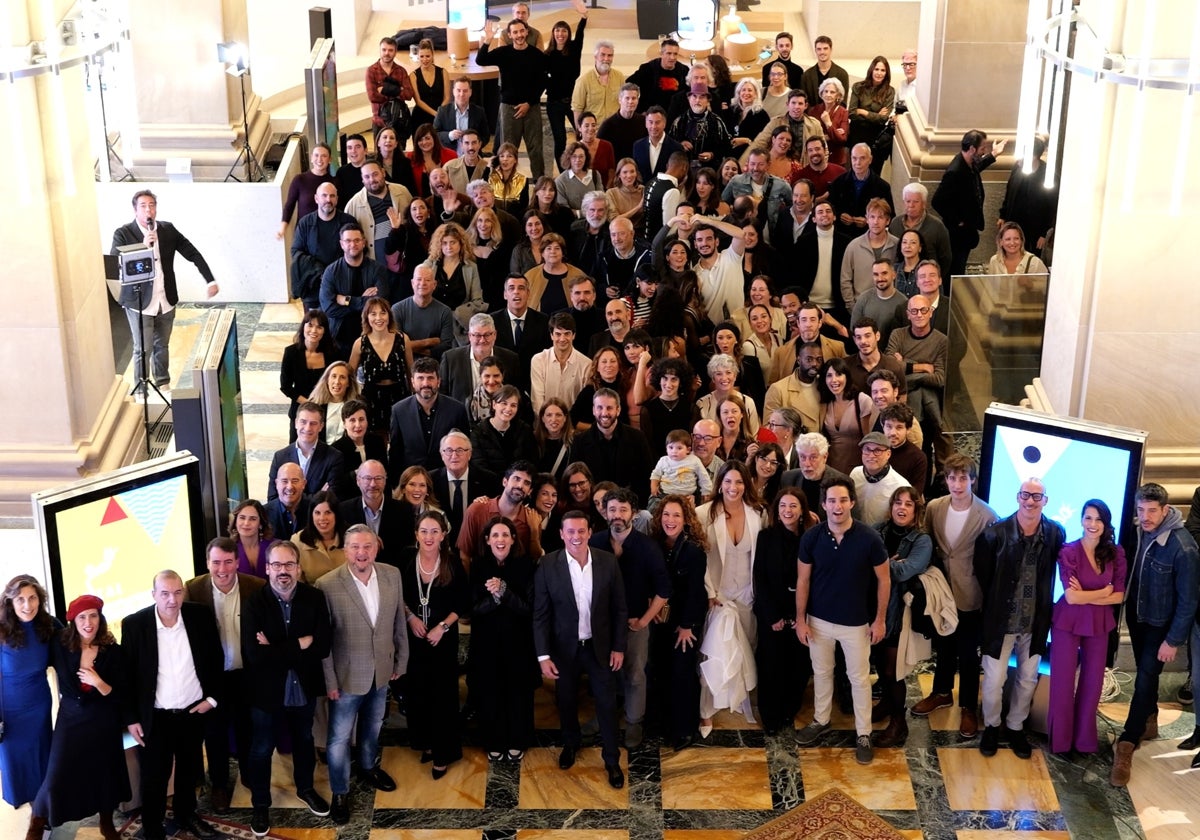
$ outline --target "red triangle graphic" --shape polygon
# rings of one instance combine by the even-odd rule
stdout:
[[[110,499],[104,515],[100,524],[105,525],[126,519],[128,515],[118,503],[115,497]]]

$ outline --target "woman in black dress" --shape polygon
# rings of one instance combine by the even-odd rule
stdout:
[[[472,666],[472,689],[488,699],[479,706],[479,728],[484,747],[491,761],[520,761],[533,738],[533,691],[540,682],[532,636],[533,562],[521,552],[514,524],[505,517],[495,516],[488,521],[483,531],[488,550],[471,562],[470,587],[473,609],[469,661]]]
[[[492,399],[491,415],[477,423],[470,434],[473,450],[471,463],[501,476],[516,460],[537,460],[537,447],[532,431],[527,423],[517,417],[521,402],[520,391],[513,385],[502,385]]]
[[[473,216],[467,234],[474,256],[480,279],[482,295],[489,311],[503,310],[506,306],[504,287],[509,273],[514,244],[503,238],[501,224],[495,210],[481,207]]]
[[[60,701],[46,776],[33,806],[34,819],[53,827],[99,814],[100,833],[104,840],[117,840],[119,835],[113,823],[113,812],[119,803],[129,800],[131,795],[123,744],[124,729],[119,695],[124,678],[120,648],[108,627],[102,612],[103,600],[93,595],[82,595],[71,602],[66,613],[68,625],[53,642],[52,659],[58,681]]]
[[[546,553],[563,548],[563,542],[561,536],[561,518],[558,502],[559,494],[557,478],[549,473],[539,473],[534,479],[528,499],[529,506],[538,513],[541,521],[541,546]]]
[[[363,333],[351,352],[349,364],[357,373],[362,399],[368,406],[369,429],[383,435],[388,434],[392,405],[410,394],[410,373],[413,359],[407,344],[407,336],[398,329],[388,300],[374,296],[366,302],[361,316]]]
[[[486,304],[483,298],[473,250],[462,227],[452,222],[441,225],[435,230],[431,240],[428,263],[434,268],[436,283],[433,297],[453,310],[455,317],[455,336],[461,343],[465,343],[468,322],[473,314],[486,311]]]
[[[758,672],[758,703],[763,728],[770,735],[792,730],[795,716],[802,702],[805,688],[812,671],[807,647],[800,644],[794,630],[798,548],[801,534],[819,520],[809,510],[804,493],[798,487],[785,487],[775,496],[770,512],[771,525],[758,534],[753,571],[754,600],[753,609],[757,621],[758,639],[755,658]]]
[[[446,71],[434,63],[434,45],[431,39],[422,39],[418,44],[418,59],[419,65],[411,75],[415,83],[414,122],[421,123],[432,122],[437,115],[437,109],[450,102],[450,90],[446,83]]]
[[[652,520],[651,534],[661,547],[671,579],[672,591],[666,610],[654,622],[655,661],[666,665],[658,670],[659,696],[665,701],[664,728],[672,748],[678,751],[690,745],[699,726],[700,686],[698,667],[699,652],[708,603],[704,580],[707,567],[707,544],[706,531],[697,518],[692,499],[683,496],[669,495],[663,499]]]
[[[412,295],[411,281],[414,269],[429,257],[430,242],[434,229],[429,206],[426,199],[414,198],[410,204],[402,224],[393,226],[385,241],[386,261],[387,269],[395,274],[398,282],[394,283],[393,296],[398,300]],[[389,210],[389,219],[396,215],[394,210]]]
[[[293,340],[284,350],[280,370],[280,390],[291,400],[288,411],[289,423],[289,444],[296,441],[295,418],[299,405],[307,401],[325,369],[338,358],[336,348],[326,315],[321,309],[308,309],[305,314]]]
[[[407,717],[412,747],[422,751],[422,763],[433,762],[432,776],[436,781],[445,775],[449,765],[462,757],[458,692],[458,619],[469,614],[470,591],[466,573],[446,537],[450,527],[440,511],[428,510],[416,519],[416,547],[405,550],[401,568],[409,638],[409,657],[407,675]]]
[[[738,82],[734,89],[731,106],[725,115],[730,131],[732,149],[739,154],[745,151],[753,142],[770,121],[770,116],[762,107],[761,91],[758,82],[751,78],[745,78]],[[721,189],[725,187],[726,179],[722,178]],[[723,170],[725,160],[721,162]]]

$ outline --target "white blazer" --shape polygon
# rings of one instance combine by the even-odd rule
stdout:
[[[697,515],[706,528],[709,547],[707,553],[707,567],[705,577],[706,591],[710,599],[722,597],[732,599],[747,607],[753,604],[753,582],[752,573],[758,534],[765,525],[764,516],[743,501],[746,526],[742,544],[748,544],[750,551],[750,562],[746,568],[726,568],[725,563],[729,538],[726,517],[720,514],[713,523],[708,520],[713,502],[709,502],[697,508]]]

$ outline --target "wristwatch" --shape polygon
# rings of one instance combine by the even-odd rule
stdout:
[[[447,623],[443,621],[440,625],[444,632],[449,632],[450,628],[448,624]]]

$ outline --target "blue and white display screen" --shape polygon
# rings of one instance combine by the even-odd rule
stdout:
[[[450,0],[447,4],[447,25],[452,26],[466,26],[469,33],[485,29],[488,12],[488,0]]]

